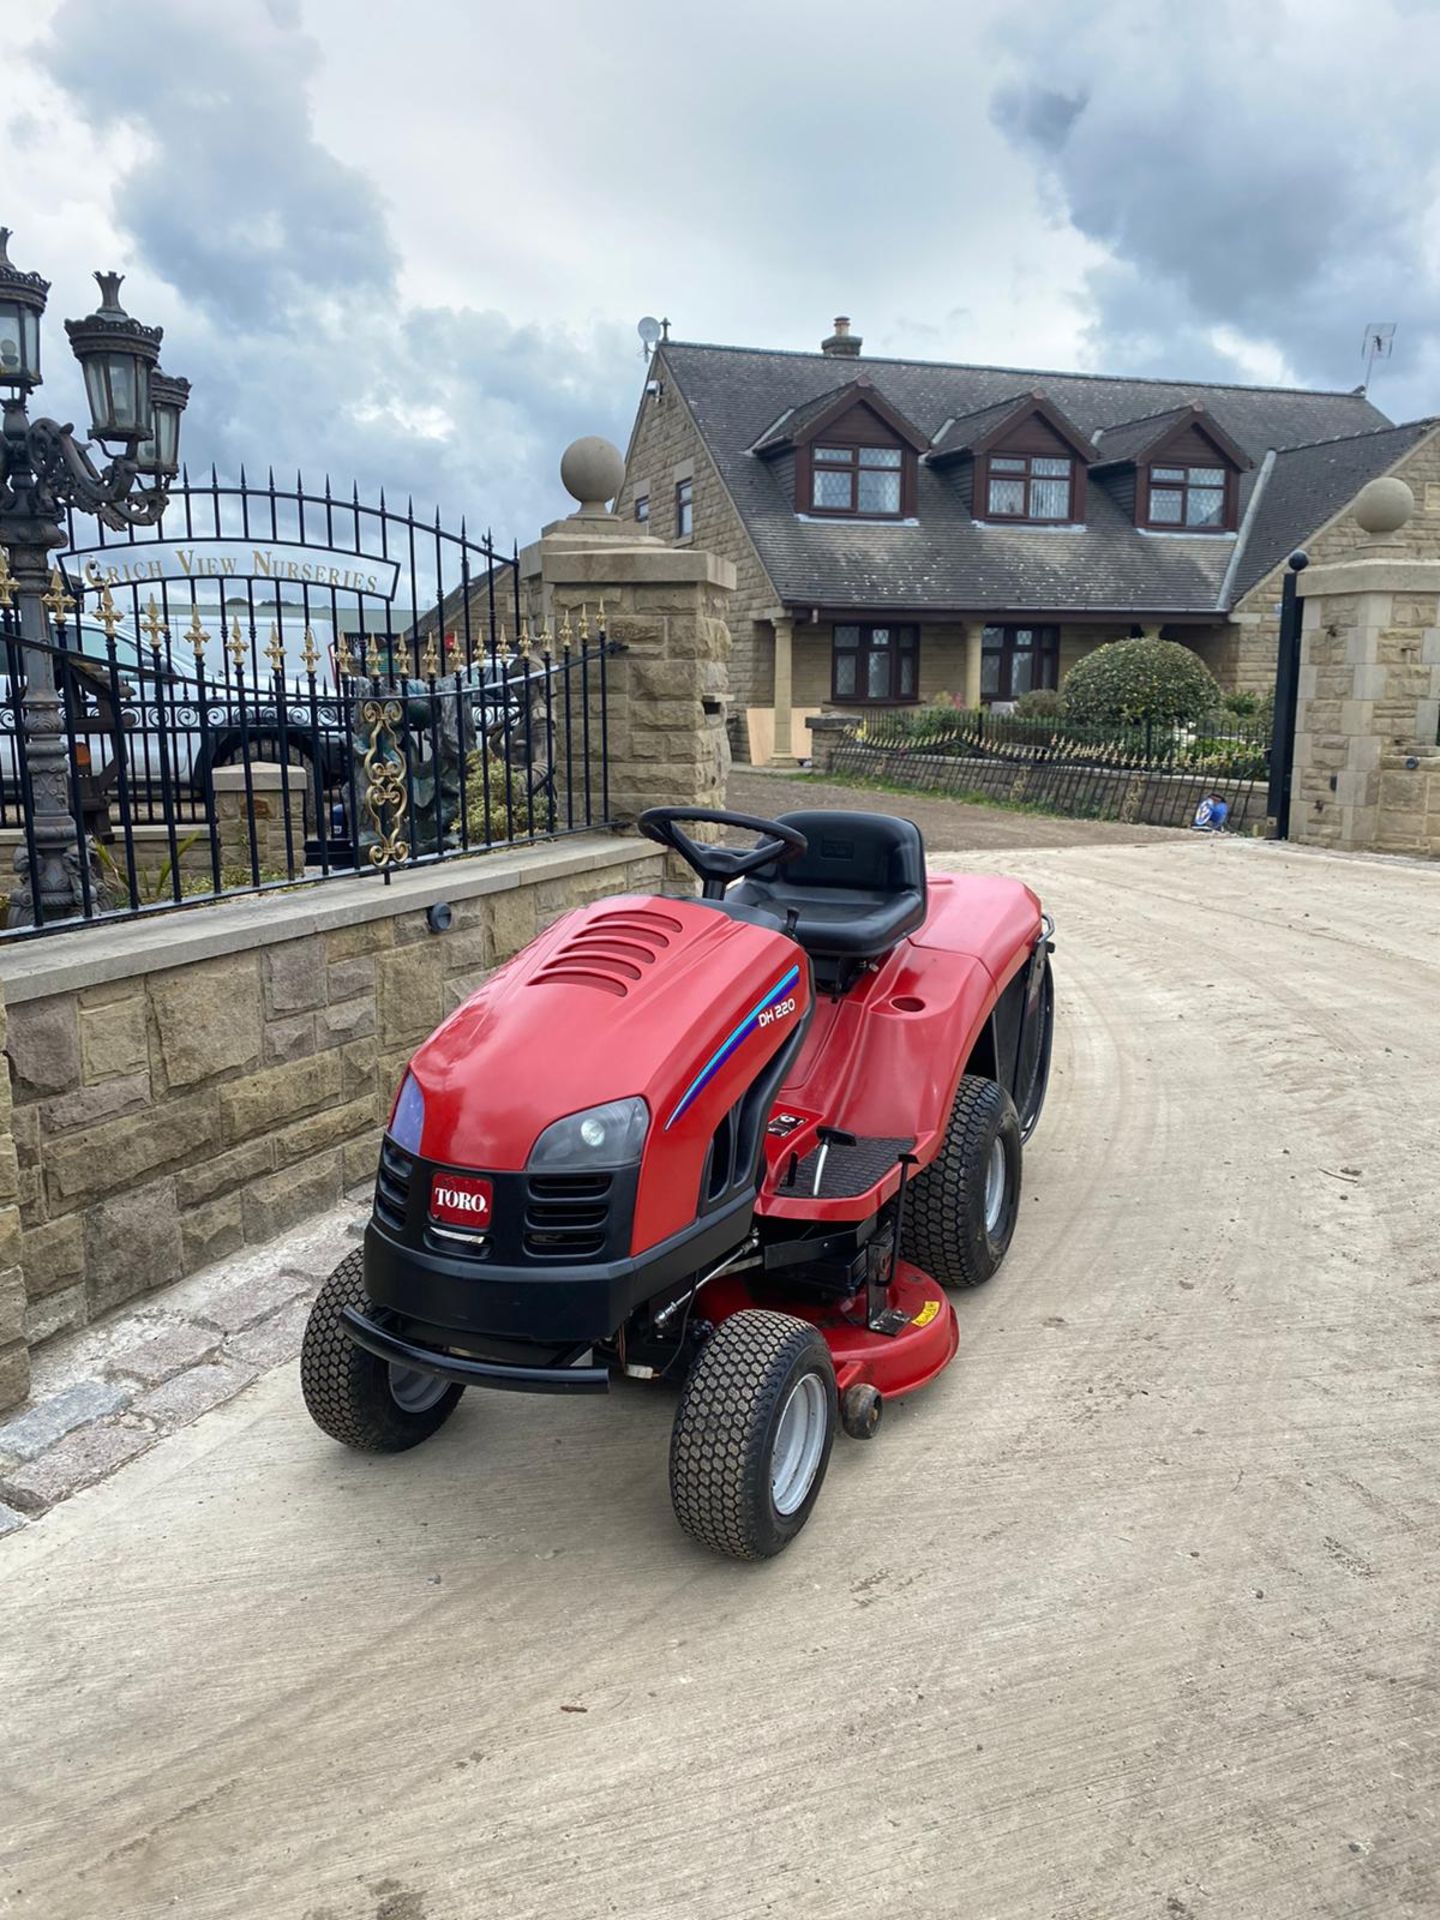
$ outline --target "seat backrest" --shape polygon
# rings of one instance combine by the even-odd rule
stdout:
[[[882,895],[914,890],[925,896],[926,886],[923,839],[917,825],[906,819],[883,814],[807,809],[778,815],[780,822],[805,834],[808,844],[806,853],[792,862],[758,869],[756,877],[789,887],[858,889]]]

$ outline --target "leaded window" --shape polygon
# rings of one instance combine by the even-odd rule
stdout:
[[[811,506],[814,511],[870,517],[899,517],[902,509],[903,449],[886,447],[816,445],[812,450]]]
[[[1171,466],[1156,464],[1150,468],[1149,503],[1149,521],[1152,526],[1210,530],[1222,529],[1225,525],[1226,473],[1225,468],[1182,465]]]
[[[986,516],[1041,522],[1066,522],[1071,518],[1072,461],[1066,457],[991,454],[988,461]]]
[[[981,702],[1012,701],[1031,689],[1054,688],[1058,685],[1059,649],[1059,629],[1055,626],[994,626],[982,629]]]
[[[832,696],[836,701],[902,703],[917,701],[919,688],[918,663],[919,632],[916,626],[873,623],[836,623],[833,634]]]

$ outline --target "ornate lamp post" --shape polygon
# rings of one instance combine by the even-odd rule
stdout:
[[[179,424],[189,393],[188,382],[163,375],[157,364],[162,331],[136,322],[119,305],[120,274],[96,274],[103,298],[95,314],[64,324],[83,372],[92,418],[91,441],[76,440],[72,426],[27,416],[27,396],[40,382],[40,325],[50,285],[40,275],[15,269],[6,252],[9,230],[0,227],[0,583],[0,605],[17,602],[25,664],[24,721],[36,868],[23,845],[14,856],[20,883],[12,897],[9,925],[20,926],[72,916],[82,910],[81,863],[89,859],[71,811],[71,780],[50,642],[52,621],[61,625],[74,604],[47,556],[66,544],[66,509],[79,508],[115,530],[154,523],[162,516],[178,465]],[[109,464],[97,468],[88,448],[100,441]]]

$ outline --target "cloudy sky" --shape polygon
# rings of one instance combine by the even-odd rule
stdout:
[[[191,460],[356,478],[523,540],[568,504],[554,475],[565,442],[590,430],[624,441],[642,377],[635,321],[667,314],[677,338],[811,349],[845,311],[872,352],[1015,365],[1353,387],[1367,322],[1398,322],[1395,357],[1378,370],[1372,396],[1395,419],[1440,411],[1440,125],[1432,97],[1440,52],[1438,0],[1003,0],[728,0],[726,7],[628,7],[591,0],[35,0],[8,0],[6,96],[0,106],[0,221],[15,229],[11,258],[53,279],[46,402],[67,419],[83,407],[57,321],[95,305],[89,267],[123,266],[129,310],[166,327],[165,365],[195,382],[185,441]]]

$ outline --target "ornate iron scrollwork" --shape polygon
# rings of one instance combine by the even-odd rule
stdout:
[[[370,738],[363,760],[365,779],[364,804],[376,836],[368,851],[371,862],[382,869],[406,861],[410,850],[402,836],[407,808],[404,759],[399,732],[403,716],[400,703],[395,700],[368,699],[361,701],[361,718]]]

